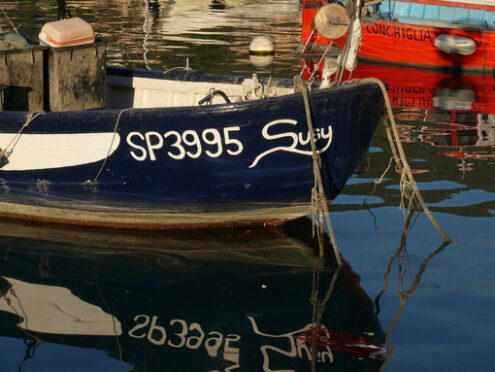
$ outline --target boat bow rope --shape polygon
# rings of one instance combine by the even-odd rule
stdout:
[[[296,75],[294,78],[295,87],[302,93],[304,103],[309,136],[311,147],[313,163],[313,170],[315,182],[315,185],[312,190],[312,197],[313,223],[316,227],[316,212],[321,216],[323,212],[330,236],[336,260],[339,267],[342,265],[341,257],[338,248],[333,228],[331,223],[327,200],[324,190],[320,167],[321,163],[320,155],[316,148],[314,137],[314,129],[311,117],[311,111],[307,92],[309,87],[302,80],[300,76]],[[323,257],[323,250],[321,237],[319,236],[320,257]]]
[[[389,119],[389,124],[386,128],[389,144],[395,160],[397,169],[401,176],[400,184],[401,194],[401,198],[400,209],[405,210],[404,205],[404,196],[409,193],[410,208],[414,200],[417,202],[435,227],[439,232],[446,242],[451,242],[450,238],[440,226],[429,209],[420,192],[409,165],[401,143],[398,129],[394,117],[391,104],[388,95],[387,90],[384,84],[381,80],[374,78],[365,78],[358,81],[365,83],[374,83],[379,86],[383,95]],[[389,135],[391,131],[393,135]],[[412,188],[412,194],[410,191]]]
[[[104,168],[108,159],[112,152],[113,144],[114,143],[118,128],[121,117],[124,112],[133,110],[135,108],[128,108],[121,110],[118,115],[117,118],[114,128],[112,137],[107,154],[96,176],[95,177],[92,182],[96,182],[97,180]]]
[[[16,134],[5,148],[0,150],[0,163],[4,164],[8,163],[8,160],[7,153],[14,143],[16,143],[25,128],[28,127],[33,120],[40,115],[42,115],[45,113],[39,113],[29,112],[27,115],[25,123],[24,123]]]

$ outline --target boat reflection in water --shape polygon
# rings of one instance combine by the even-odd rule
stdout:
[[[420,131],[419,138],[422,142],[441,149],[440,155],[443,155],[461,159],[459,166],[460,171],[469,171],[473,169],[474,163],[466,163],[467,160],[488,160],[493,161],[495,158],[495,115],[469,112],[453,113],[438,112],[425,120],[428,124],[432,119],[441,125],[426,125],[422,126]],[[445,116],[444,121],[436,121],[441,119],[442,114]]]
[[[230,370],[263,371],[280,370],[289,371],[330,370],[379,370],[386,357],[385,335],[375,314],[373,302],[360,286],[360,277],[346,264],[336,271],[330,264],[322,265],[315,255],[318,245],[311,235],[311,221],[301,218],[283,227],[237,231],[195,232],[175,232],[140,235],[122,233],[118,236],[102,231],[83,231],[5,223],[0,224],[1,275],[0,280],[0,337],[10,339],[22,339],[27,346],[16,355],[10,352],[10,357],[19,360],[19,370],[27,359],[32,366],[39,359],[55,358],[42,345],[59,344],[104,351],[109,357],[132,366],[134,371],[225,371]],[[337,272],[335,285],[329,285]]]
[[[418,140],[434,148],[440,148],[438,154],[462,159],[459,169],[464,172],[474,169],[474,163],[466,163],[465,160],[487,160],[492,161],[495,157],[495,81],[493,73],[462,73],[457,74],[421,69],[365,63],[358,63],[356,70],[351,74],[344,72],[344,79],[375,77],[386,83],[389,97],[402,138],[404,142]],[[302,63],[304,79],[322,79],[325,69],[325,62],[314,56],[305,56]]]

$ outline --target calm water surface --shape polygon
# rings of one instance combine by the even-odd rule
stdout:
[[[383,127],[376,133],[368,162],[351,180],[332,206],[332,220],[341,254],[346,263],[337,273],[331,264],[321,269],[314,257],[316,246],[308,219],[298,220],[282,229],[259,229],[180,234],[109,234],[99,231],[80,231],[0,223],[0,371],[331,371],[492,371],[495,342],[495,168],[495,100],[493,75],[452,76],[420,71],[362,64],[352,77],[376,76],[386,81],[405,150],[423,196],[441,226],[453,240],[448,246],[423,213],[415,213],[407,220],[400,208],[400,176],[389,170],[373,194],[374,184],[387,168],[391,154]],[[117,65],[164,70],[189,63],[194,68],[216,73],[251,74],[274,74],[288,78],[300,73],[303,62],[294,52],[299,43],[300,7],[298,0],[227,0],[224,5],[208,0],[171,1],[97,0],[68,2],[73,16],[79,16],[92,23],[98,35],[109,40],[109,62]],[[56,0],[2,2],[1,7],[26,35],[36,36],[43,23],[56,19]],[[253,36],[269,33],[277,49],[273,65],[261,68],[250,63],[247,47]],[[320,320],[323,328],[311,338],[310,324]],[[0,26],[9,30],[9,21],[1,15]]]

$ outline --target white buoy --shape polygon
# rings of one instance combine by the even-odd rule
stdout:
[[[274,47],[273,43],[269,37],[267,36],[261,35],[263,36],[258,36],[254,38],[251,42],[249,46],[249,50],[250,54],[255,55],[273,55],[274,53]]]
[[[439,50],[445,53],[457,54],[462,55],[469,55],[473,54],[476,50],[477,46],[474,40],[468,37],[446,34],[440,34],[435,38],[434,43],[435,47]]]
[[[254,65],[258,67],[265,67],[269,65],[273,62],[274,56],[274,46],[272,40],[267,36],[256,36],[251,42],[249,46],[249,55],[250,62]]]
[[[255,55],[251,54],[249,57],[250,62],[254,65],[258,67],[264,67],[268,66],[272,63],[274,59],[274,55]]]

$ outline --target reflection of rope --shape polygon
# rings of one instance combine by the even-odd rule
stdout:
[[[404,290],[402,263],[399,260],[399,279],[398,284],[399,288],[398,292],[400,300],[399,306],[386,334],[386,341],[388,349],[388,353],[386,358],[380,369],[380,372],[384,371],[386,366],[390,361],[393,355],[394,348],[391,339],[392,332],[403,311],[408,298],[416,289],[420,283],[421,277],[425,271],[428,263],[446,247],[451,242],[445,241],[442,245],[425,258],[421,264],[415,276],[412,284],[408,290]],[[377,316],[380,310],[379,305],[380,297],[385,293],[388,288],[388,279],[393,263],[400,254],[404,253],[407,259],[409,257],[406,248],[407,236],[413,212],[410,211],[405,222],[402,233],[400,246],[392,258],[390,259],[386,273],[384,276],[384,287],[375,300],[376,314]],[[408,272],[412,274],[410,267]]]
[[[328,302],[334,289],[342,266],[339,264],[336,268],[331,280],[330,285],[325,296],[319,303],[318,307],[318,311],[316,319],[316,324],[319,326],[321,323],[321,321],[326,305]]]
[[[96,282],[92,285],[94,285],[98,292],[105,306],[107,311],[110,315],[112,318],[112,322],[116,341],[119,352],[119,361],[123,361],[122,347],[121,347],[115,324],[115,316],[113,315],[109,305],[105,298],[101,289],[99,285]]]
[[[192,71],[192,69],[189,65],[189,58],[186,58],[186,66],[180,66],[174,67],[164,71],[163,74],[164,75],[171,71],[177,70],[181,69],[187,71]]]
[[[16,308],[12,305],[11,299],[6,295],[4,298],[7,303],[12,309],[15,314],[21,319],[25,319],[25,328],[20,327],[23,332],[27,335],[35,340],[35,341],[40,343],[43,342],[40,338],[30,333],[28,322],[29,322],[29,319],[25,311],[20,298],[17,295],[14,289],[13,288],[9,290],[11,291],[10,292],[17,301],[18,305],[18,307],[21,311],[21,313],[18,312]]]
[[[313,311],[312,326],[311,332],[313,332],[312,336],[316,338],[319,331],[321,327],[321,320],[323,316],[327,304],[335,288],[336,282],[339,276],[342,265],[337,265],[332,277],[329,287],[325,296],[321,301],[318,297],[319,291],[320,271],[316,272],[314,269],[313,274],[313,285],[312,289],[311,302],[313,307]],[[312,372],[316,372],[316,346],[314,343],[311,345],[312,359]],[[331,350],[329,346],[329,350],[331,355],[331,360],[333,360],[333,355]],[[331,334],[327,331],[327,337],[330,339]]]
[[[26,353],[24,358],[18,367],[18,371],[21,372],[23,364],[29,359],[33,357],[37,347],[43,342],[40,338],[30,333],[29,327],[28,325],[29,319],[22,305],[21,299],[17,295],[14,289],[12,288],[4,295],[4,299],[8,306],[12,309],[13,313],[19,317],[21,324],[23,318],[25,323],[25,328],[18,325],[21,330],[29,337],[33,339],[31,341],[27,341],[23,339],[24,344],[27,346]],[[8,294],[10,293],[14,299],[16,299],[19,311],[17,309],[12,303],[12,301]]]
[[[186,67],[180,66],[178,67],[174,67],[164,71],[163,73],[164,75],[171,71],[177,70],[181,69],[186,71],[190,71],[193,70],[189,67],[185,66]]]
[[[36,349],[36,348],[41,344],[36,341],[37,340],[29,341],[24,340],[24,343],[27,347],[25,356],[23,360],[19,365],[18,367],[18,371],[21,372],[23,364],[29,359],[30,359],[34,356]]]
[[[372,192],[363,200],[363,204],[364,206],[372,216],[374,225],[374,229],[380,233],[381,234],[384,245],[386,251],[389,255],[390,257],[390,253],[387,247],[387,244],[385,235],[382,229],[378,226],[376,217],[375,215],[368,206],[367,204],[367,200],[376,192],[377,186],[383,182],[383,179],[388,172],[391,166],[394,159],[395,158],[391,157],[388,166],[379,179],[374,181],[374,187]]]

